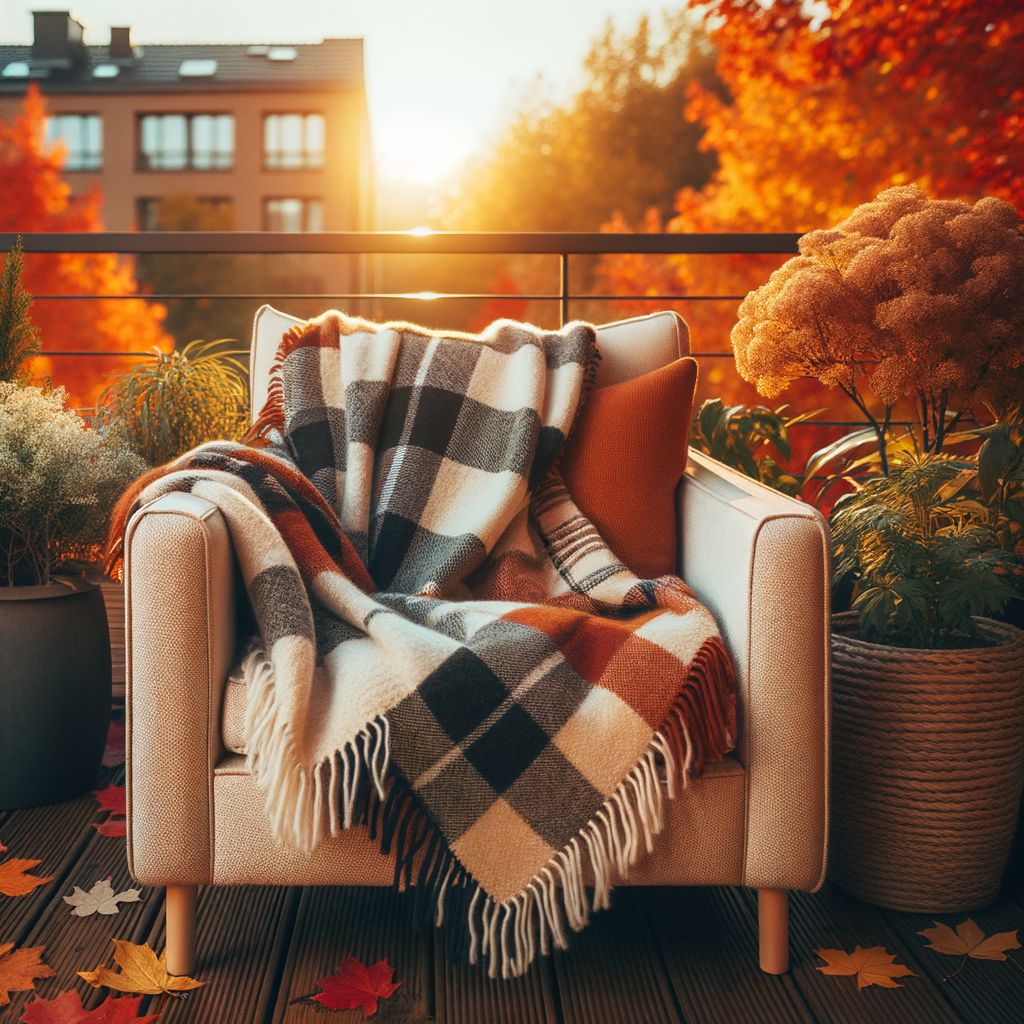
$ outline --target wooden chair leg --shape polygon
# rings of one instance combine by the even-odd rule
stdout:
[[[168,973],[172,975],[191,975],[195,968],[196,958],[196,911],[198,886],[194,885],[168,885],[166,889],[165,913],[166,917],[166,952]]]
[[[772,974],[785,974],[789,968],[789,953],[788,936],[789,930],[788,889],[758,889],[758,908],[760,963],[761,968],[764,972]]]

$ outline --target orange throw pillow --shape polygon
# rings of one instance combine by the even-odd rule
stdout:
[[[693,358],[683,358],[647,374],[590,392],[558,466],[574,501],[623,563],[641,578],[651,579],[676,572],[677,546],[675,492],[686,465],[691,412],[698,368]]]

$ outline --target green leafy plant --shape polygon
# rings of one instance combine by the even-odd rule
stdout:
[[[249,354],[243,350],[229,348],[230,338],[217,341],[192,341],[180,352],[158,353],[155,360],[137,365],[114,380],[101,395],[98,404],[98,418],[105,436],[126,445],[152,467],[161,465],[204,442],[221,439],[240,440],[248,426],[248,373],[245,365],[235,357]]]
[[[1001,532],[988,507],[965,491],[978,468],[977,460],[930,453],[901,452],[893,457],[888,477],[875,478],[837,501],[831,518],[836,587],[853,582],[852,608],[860,615],[862,639],[889,645],[922,648],[967,646],[977,633],[972,616],[1001,612],[1008,601],[1024,596],[1024,557],[1001,546]]]
[[[32,297],[20,283],[24,265],[22,246],[20,235],[5,258],[0,276],[0,381],[15,381],[24,382],[26,375],[22,365],[39,351],[40,346],[38,333],[28,315],[33,301]]]
[[[725,406],[721,399],[709,399],[703,403],[691,425],[690,446],[768,486],[794,496],[800,492],[800,481],[788,473],[768,453],[772,446],[784,461],[790,458],[789,427],[815,416],[820,410],[783,419],[785,405],[774,411],[762,406],[751,407],[745,405]]]
[[[128,450],[107,443],[76,414],[66,410],[64,389],[48,390],[0,381],[0,585],[48,585],[52,574],[72,561],[94,557],[103,543],[113,505],[126,487],[145,468],[140,460]]]

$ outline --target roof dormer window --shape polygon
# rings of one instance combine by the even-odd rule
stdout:
[[[217,61],[210,59],[195,59],[182,61],[178,72],[180,77],[210,77],[216,74],[217,68]]]

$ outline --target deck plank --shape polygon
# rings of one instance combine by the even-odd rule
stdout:
[[[791,973],[798,988],[814,1014],[824,1024],[965,1024],[930,980],[924,968],[920,943],[908,941],[891,923],[889,912],[858,901],[828,883],[817,893],[793,892],[790,902]],[[826,976],[816,969],[826,963],[815,955],[814,949],[836,948],[852,952],[857,944],[864,948],[883,946],[918,976],[899,979],[900,989],[889,989],[873,986],[858,990],[854,977]]]
[[[266,1024],[272,1016],[302,890],[293,887],[253,886],[222,887],[204,886],[200,891],[197,912],[197,965],[192,977],[205,982],[205,987],[189,992],[186,997],[164,1000],[160,1024],[197,1024],[208,1021],[235,1024]],[[151,948],[159,952],[165,948],[165,918],[162,905],[148,936]],[[161,1000],[151,998],[143,1012],[160,1012]]]
[[[447,919],[443,928],[434,930],[435,952],[435,1017],[439,1024],[559,1024],[550,959],[539,957],[523,977],[509,980],[490,979],[483,964],[469,965],[466,939],[468,902],[449,898]]]
[[[554,952],[553,959],[562,1015],[566,1024],[688,1024],[677,1004],[664,962],[658,948],[644,898],[639,890],[623,888],[613,893],[611,909],[594,914],[588,926],[578,934],[570,934],[568,950]]]
[[[743,1019],[792,1024],[815,1024],[815,1019],[790,975],[772,976],[760,971],[756,915],[736,888],[653,888],[642,890],[674,990],[688,1024],[732,1024]]]
[[[273,1024],[308,1024],[318,1020],[322,1007],[306,998],[320,992],[315,980],[337,972],[341,960],[350,953],[369,966],[384,958],[394,969],[393,980],[401,985],[389,999],[380,1001],[375,1020],[383,1024],[421,1024],[434,1011],[431,1003],[434,983],[433,946],[429,932],[411,928],[409,904],[404,895],[387,888],[305,888],[301,894],[292,938],[272,1018]]]
[[[36,981],[36,992],[12,993],[8,1020],[18,1020],[22,1006],[37,994],[47,1000],[70,988],[77,988],[87,1010],[95,1007],[107,995],[77,977],[77,971],[94,969],[98,963],[112,963],[112,937],[142,943],[159,909],[160,892],[143,888],[140,903],[120,904],[117,915],[93,914],[83,919],[75,915],[62,898],[72,894],[76,885],[87,892],[98,879],[109,878],[116,893],[135,886],[128,871],[124,839],[102,836],[90,827],[86,842],[60,881],[46,886],[46,901],[28,931],[23,931],[32,919],[28,914],[23,919],[19,946],[45,946],[42,960],[56,971],[55,977]]]
[[[921,944],[918,960],[925,974],[967,1024],[1020,1024],[1024,1017],[1024,972],[1008,961],[985,961],[968,958],[961,971],[947,982],[943,980],[960,966],[962,958],[938,953],[924,946],[931,940],[917,933],[940,922],[954,928],[969,917],[988,935],[1017,931],[1020,938],[1024,938],[1024,913],[1015,901],[1002,897],[989,907],[970,913],[935,915],[902,914],[891,912],[887,914],[894,929],[909,946]],[[1010,955],[1024,964],[1019,950],[1009,950]]]
[[[13,810],[4,820],[2,838],[8,850],[0,856],[0,860],[29,859],[42,861],[29,873],[42,877],[54,876],[54,881],[36,889],[24,896],[8,897],[0,894],[0,941],[21,944],[51,900],[54,889],[62,888],[66,878],[82,851],[96,834],[91,824],[97,817],[97,805],[92,795],[88,794],[75,800],[40,808]]]

